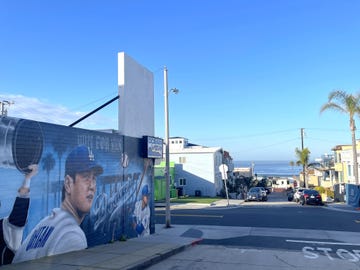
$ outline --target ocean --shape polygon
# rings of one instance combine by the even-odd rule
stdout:
[[[290,161],[234,161],[234,167],[253,167],[254,169],[254,174],[256,174],[259,176],[263,176],[284,177],[288,177],[299,176],[299,174],[302,170],[302,166],[290,166]]]

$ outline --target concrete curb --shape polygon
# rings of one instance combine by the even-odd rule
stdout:
[[[145,260],[142,262],[138,262],[136,263],[137,264],[126,269],[131,270],[138,270],[142,269],[147,268],[166,259],[183,251],[200,243],[203,239],[199,238],[201,239],[196,239],[190,243],[188,244],[181,245],[170,250],[168,250],[163,253],[155,254],[152,258]]]

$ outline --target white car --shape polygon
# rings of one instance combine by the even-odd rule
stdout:
[[[265,201],[269,200],[268,199],[266,189],[263,187],[259,187],[261,191],[262,196],[262,200]]]
[[[294,198],[292,199],[296,202],[299,202],[302,194],[304,193],[302,192],[306,189],[304,188],[297,188],[294,194]]]

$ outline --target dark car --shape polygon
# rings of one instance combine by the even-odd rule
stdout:
[[[318,191],[309,189],[304,189],[300,197],[300,203],[303,205],[308,204],[319,205],[323,205],[322,199],[321,196]]]
[[[265,200],[266,193],[265,190],[259,187],[251,187],[247,193],[247,195],[245,201],[261,201]],[[264,192],[265,192],[265,196],[264,196]],[[266,199],[267,201],[267,197]]]

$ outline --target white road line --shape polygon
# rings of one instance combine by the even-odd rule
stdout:
[[[360,246],[360,244],[358,243],[354,243],[338,242],[328,242],[314,241],[298,240],[287,239],[286,242],[300,243],[311,244],[320,244],[337,245],[354,246]]]

